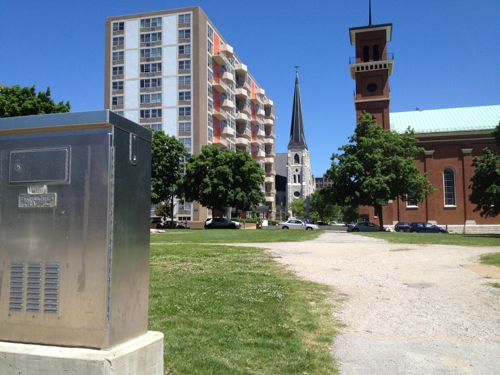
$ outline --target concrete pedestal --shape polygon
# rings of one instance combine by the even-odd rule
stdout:
[[[163,333],[150,331],[143,335],[107,350],[100,350],[39,345],[4,342],[0,342],[0,375],[56,375],[60,374],[69,375],[163,375]]]

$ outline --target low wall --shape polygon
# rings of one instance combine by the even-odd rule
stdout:
[[[450,233],[465,234],[500,234],[500,225],[444,225],[442,227],[447,229]]]

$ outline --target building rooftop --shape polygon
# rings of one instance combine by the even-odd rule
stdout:
[[[441,109],[429,110],[418,110],[414,111],[390,113],[390,119],[391,129],[399,133],[403,133],[408,128],[412,128],[416,134],[431,133],[438,133],[461,132],[484,131],[492,130],[497,126],[500,121],[500,105]]]

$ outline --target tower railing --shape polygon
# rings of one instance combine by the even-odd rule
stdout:
[[[394,54],[392,53],[386,53],[385,59],[381,57],[381,58],[377,60],[370,59],[367,61],[363,61],[363,57],[350,57],[349,60],[349,64],[353,64],[370,63],[381,61],[395,60],[394,59]]]

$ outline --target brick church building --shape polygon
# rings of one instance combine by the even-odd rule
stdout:
[[[420,146],[426,150],[415,162],[418,169],[423,173],[427,173],[430,181],[436,190],[424,202],[393,201],[383,208],[384,222],[389,225],[401,221],[427,221],[443,225],[451,226],[450,229],[460,231],[464,229],[464,225],[485,229],[484,225],[500,225],[500,216],[493,218],[484,218],[474,211],[475,206],[469,201],[470,189],[470,180],[474,173],[472,164],[474,157],[482,154],[482,150],[486,147],[499,151],[492,134],[493,130],[500,121],[500,105],[432,110],[419,110],[408,112],[390,113],[390,101],[389,78],[392,72],[394,61],[392,56],[387,50],[387,44],[392,39],[392,23],[372,25],[370,16],[369,26],[349,28],[351,45],[355,46],[355,57],[350,62],[350,74],[355,81],[356,91],[354,100],[357,120],[363,110],[371,113],[385,129],[403,133],[409,126],[414,130]],[[373,208],[361,207],[359,213],[361,218],[377,222]]]

